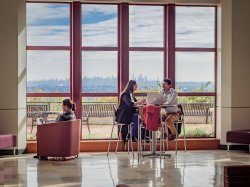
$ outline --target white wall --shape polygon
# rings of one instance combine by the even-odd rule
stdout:
[[[228,130],[245,129],[250,129],[250,124],[248,116],[250,116],[250,99],[249,95],[250,91],[250,72],[249,74],[250,64],[249,62],[250,58],[249,44],[250,38],[250,26],[249,22],[250,14],[249,10],[250,4],[250,0],[221,0],[222,14],[222,20],[221,63],[221,68],[218,68],[219,72],[218,73],[221,78],[221,84],[219,85],[218,100],[217,106],[219,111],[217,121],[217,135],[221,140],[221,144],[226,144],[226,133]]]
[[[0,133],[13,133],[17,135],[18,139],[18,149],[24,149],[26,146],[26,27],[26,9],[25,0],[11,0],[7,1],[0,1],[0,23],[1,27],[0,32],[0,83],[1,87],[0,92]]]

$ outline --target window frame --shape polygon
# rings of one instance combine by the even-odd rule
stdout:
[[[177,94],[180,96],[211,96],[215,97],[215,105],[217,101],[216,92],[217,94],[217,15],[217,7],[214,5],[189,5],[159,4],[155,5],[132,3],[110,3],[110,5],[117,5],[118,17],[117,21],[118,27],[117,41],[118,43],[117,47],[112,47],[82,46],[81,42],[74,46],[73,40],[80,39],[82,42],[82,33],[81,29],[82,23],[81,18],[82,16],[81,9],[84,4],[97,4],[99,5],[107,3],[91,3],[69,2],[38,2],[28,1],[25,3],[43,3],[66,4],[70,5],[70,46],[27,46],[25,50],[45,50],[70,51],[70,55],[71,59],[70,64],[70,93],[26,93],[27,97],[70,97],[77,101],[78,109],[78,119],[82,112],[81,103],[82,105],[82,97],[118,97],[119,101],[119,96],[129,79],[129,51],[158,51],[164,53],[164,77],[171,77],[173,80],[173,87],[175,87],[175,52],[214,52],[214,85],[215,87],[214,92],[181,92]],[[213,7],[215,10],[214,20],[215,18],[214,35],[214,48],[209,48],[175,47],[175,8],[180,6],[201,7]],[[116,51],[118,55],[117,76],[118,85],[117,92],[113,93],[82,93],[81,89],[82,83],[82,67],[80,71],[76,71],[76,67],[73,63],[75,59],[78,61],[78,69],[81,61],[81,53],[85,51]],[[164,36],[164,43],[163,47],[129,47],[129,32],[125,33],[129,30],[129,6],[138,6],[163,6],[164,8],[163,28]],[[146,93],[137,93],[136,96],[146,96]],[[76,54],[75,49],[80,46],[80,49]],[[73,27],[79,29],[73,33]],[[217,112],[215,106],[215,123],[216,121],[216,116]],[[216,135],[216,122],[215,124],[214,133]],[[77,37],[73,37],[76,32]]]

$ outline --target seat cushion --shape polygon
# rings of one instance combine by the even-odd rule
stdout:
[[[250,165],[234,165],[230,166],[225,166],[224,169],[224,186],[227,187],[249,187],[250,185]]]
[[[234,130],[232,131],[228,131],[227,134],[227,142],[235,143],[250,144],[250,130]]]
[[[10,134],[0,134],[0,148],[4,148],[15,147],[16,145],[16,135]]]

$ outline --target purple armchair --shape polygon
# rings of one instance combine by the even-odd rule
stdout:
[[[66,121],[47,124],[37,126],[37,156],[40,157],[64,157],[62,158],[73,156],[78,157],[78,155],[80,151],[80,136],[81,120],[74,120],[70,121]]]
[[[13,149],[13,155],[15,155],[16,139],[16,135],[10,134],[0,134],[0,149],[4,148],[8,148],[12,147]]]

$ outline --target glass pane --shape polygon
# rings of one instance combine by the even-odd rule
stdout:
[[[52,3],[54,4],[42,3],[27,3],[27,45],[40,46],[70,46],[70,4],[58,4]]]
[[[163,47],[163,39],[164,17],[164,10],[163,6],[130,6],[129,9],[129,43],[130,47]]]
[[[214,53],[212,52],[176,52],[176,89],[180,92],[213,92],[214,90]]]
[[[34,93],[43,92],[50,93],[70,92],[70,51],[27,51],[27,93]]]
[[[86,4],[82,5],[82,45],[85,46],[109,46],[116,47],[117,45],[117,37],[118,27],[117,20],[118,18],[117,5],[99,5],[89,4]]]
[[[212,48],[214,47],[214,43],[215,21],[215,8],[213,7],[182,7],[184,6],[178,7],[177,5],[176,10],[176,47],[191,47],[208,48]]]
[[[82,128],[82,138],[85,139],[106,139],[110,138],[110,135],[114,121],[113,115],[114,113],[114,106],[116,106],[118,102],[118,97],[83,97],[82,100],[83,100],[82,104],[83,104],[83,114],[84,119],[86,119],[83,123]],[[117,138],[117,128],[115,128],[113,132],[113,138]],[[89,116],[87,121],[87,114],[89,111]]]
[[[36,121],[37,118],[42,118],[47,123],[54,122],[56,118],[62,111],[62,101],[66,98],[64,97],[27,97],[27,124],[26,122],[27,128],[27,140],[35,140],[36,138],[36,134],[37,130]],[[43,114],[43,115],[40,114],[44,113]],[[35,112],[38,111],[37,113]]]
[[[85,93],[114,93],[118,91],[118,83],[117,76],[118,72],[117,61],[117,52],[113,51],[98,52],[96,51],[86,51],[82,53],[82,77],[83,75],[82,92]]]
[[[186,137],[215,137],[215,112],[214,108],[215,104],[215,97],[207,96],[184,96],[182,97],[178,97],[178,100],[180,104],[182,104],[184,112],[184,116],[186,133]],[[183,128],[180,136],[183,137]]]
[[[139,87],[139,91],[141,92],[145,92],[150,90],[154,90],[156,91],[160,90],[161,86],[161,82],[163,78],[164,67],[163,64],[163,52],[141,52],[131,51],[129,56],[130,60],[129,69],[129,78],[137,81]]]

